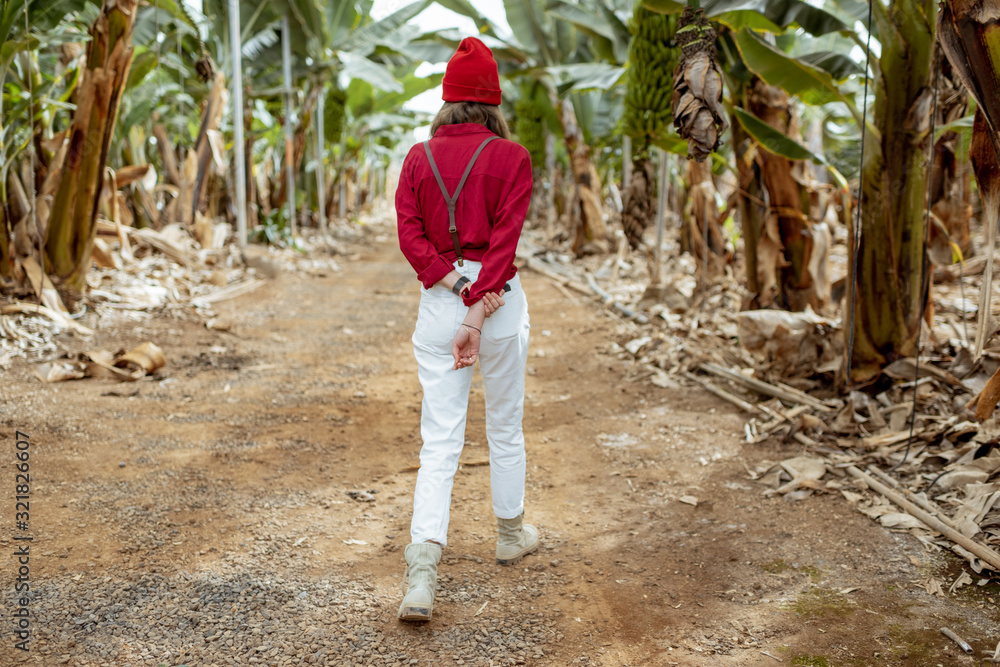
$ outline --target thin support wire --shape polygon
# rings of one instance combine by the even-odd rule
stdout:
[[[928,274],[929,266],[929,254],[926,247],[929,238],[932,179],[937,109],[938,106],[940,67],[934,67],[933,98],[929,134],[928,167],[925,201],[924,244],[921,266],[921,290],[926,289],[925,296],[927,301],[931,298],[930,291],[930,283]],[[910,419],[908,440],[902,460],[889,471],[894,472],[906,462],[911,449],[914,434],[919,392],[920,350],[923,320],[927,305],[922,298],[923,308],[918,317],[915,362],[915,374],[913,394],[913,404]],[[939,53],[936,58],[940,57]]]
[[[868,5],[866,52],[865,75],[862,118],[860,162],[861,169],[858,192],[858,202],[854,228],[852,232],[852,243],[851,287],[849,302],[849,327],[846,364],[847,372],[846,379],[849,387],[851,383],[851,369],[855,339],[855,325],[858,273],[858,265],[860,257],[861,230],[865,157],[867,118],[869,75],[873,13],[873,0],[869,0]]]

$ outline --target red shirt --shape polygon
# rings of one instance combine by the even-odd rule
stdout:
[[[465,302],[467,307],[480,300],[486,292],[502,292],[504,284],[515,275],[514,261],[516,248],[530,201],[533,183],[530,157],[527,149],[512,141],[500,139],[492,142],[481,153],[458,199],[456,211],[456,225],[464,258],[482,263],[482,269]],[[395,198],[400,248],[424,286],[428,289],[454,269],[453,263],[457,258],[450,233],[447,204],[431,169],[422,143],[412,147],[404,162]],[[493,133],[483,125],[468,123],[441,126],[429,143],[445,185],[453,193],[474,152]]]

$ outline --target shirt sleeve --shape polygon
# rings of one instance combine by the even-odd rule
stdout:
[[[429,289],[448,274],[453,268],[452,264],[439,254],[425,234],[424,222],[421,216],[413,177],[414,163],[413,152],[404,161],[395,198],[397,218],[398,237],[401,251],[417,274],[418,278],[425,288]]]
[[[469,296],[463,298],[465,305],[470,306],[478,301],[488,292],[501,292],[510,275],[510,271],[514,261],[518,242],[529,206],[533,187],[532,167],[529,153],[523,147],[515,178],[506,184],[500,198],[500,206],[494,218],[494,223],[490,233],[489,247],[482,259],[482,266],[478,278],[471,288]]]

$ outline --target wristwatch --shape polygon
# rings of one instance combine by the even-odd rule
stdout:
[[[472,283],[466,276],[461,276],[456,282],[452,288],[453,293],[454,293],[458,296],[463,296],[462,292],[466,290],[466,285]]]

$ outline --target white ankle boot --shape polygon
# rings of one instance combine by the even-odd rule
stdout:
[[[437,567],[440,561],[442,549],[437,543],[412,543],[407,546],[404,553],[407,566],[408,589],[398,612],[398,619],[406,621],[429,621],[431,618],[436,587]]]
[[[517,563],[526,555],[535,551],[539,545],[539,533],[535,526],[522,523],[523,517],[523,512],[521,516],[511,519],[497,519],[498,527],[498,542],[496,552],[496,563],[502,565],[512,565]]]

